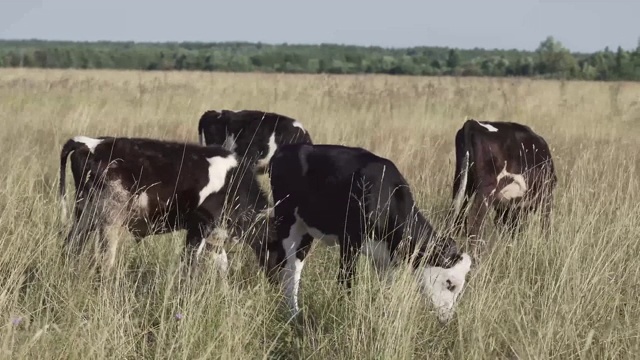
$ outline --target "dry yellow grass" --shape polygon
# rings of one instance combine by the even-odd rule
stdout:
[[[460,78],[424,78],[373,76],[337,76],[87,71],[0,70],[0,244],[0,316],[1,358],[167,358],[240,358],[389,359],[412,358],[501,359],[637,358],[640,353],[640,244],[640,84]],[[315,142],[361,146],[394,161],[410,182],[420,206],[439,229],[450,197],[454,157],[453,138],[466,115],[488,120],[512,120],[529,125],[549,141],[559,174],[552,238],[540,239],[536,220],[512,246],[494,230],[488,236],[498,244],[471,277],[453,323],[443,328],[405,280],[385,289],[367,270],[363,260],[352,298],[342,298],[336,280],[337,254],[319,245],[312,251],[302,276],[301,303],[316,320],[318,327],[306,329],[302,336],[289,324],[278,294],[256,270],[252,254],[240,247],[233,252],[231,275],[224,281],[210,271],[191,286],[180,282],[177,270],[183,235],[149,237],[139,246],[128,240],[119,255],[116,274],[103,278],[88,270],[73,271],[60,261],[59,211],[56,194],[60,147],[70,135],[125,135],[197,141],[197,120],[204,109],[259,109],[278,112],[300,119],[311,132]]]

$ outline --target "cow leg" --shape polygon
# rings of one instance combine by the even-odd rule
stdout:
[[[63,247],[67,254],[79,255],[82,251],[86,245],[86,243],[92,231],[87,215],[81,215],[83,214],[74,216],[73,221],[71,228],[68,233],[64,242]]]
[[[338,281],[341,285],[345,287],[348,294],[351,291],[353,278],[355,277],[357,261],[359,252],[359,245],[361,245],[360,237],[352,237],[348,236],[341,242],[340,249],[340,257]]]
[[[194,270],[202,253],[206,250],[207,246],[206,240],[212,233],[214,229],[213,220],[215,218],[201,212],[196,211],[187,221],[186,229],[187,231],[186,238],[186,242],[183,255],[183,261],[186,261],[187,267],[185,270],[189,269]],[[223,252],[215,259],[220,262],[226,262],[226,252]]]
[[[519,235],[522,229],[521,222],[526,213],[522,208],[518,207],[511,207],[508,212],[506,218],[505,216],[504,224],[508,232],[509,237],[512,239]]]
[[[520,208],[511,206],[503,206],[496,208],[496,225],[502,225],[510,238],[514,238],[516,236],[520,229],[519,223],[522,212]]]
[[[469,225],[468,237],[472,244],[481,242],[479,237],[482,233],[484,227],[485,219],[487,215],[489,208],[489,201],[485,195],[481,193],[477,193],[475,197],[471,208],[469,214],[471,220]]]
[[[497,206],[495,210],[495,214],[494,223],[497,226],[505,226],[507,222],[507,219],[509,215],[509,208],[504,206]]]
[[[284,260],[284,251],[279,242],[273,241],[271,242],[267,241],[264,243],[259,243],[254,245],[254,252],[258,261],[260,269],[265,273],[269,282],[273,285],[277,285],[279,281],[278,277],[281,269],[281,266]]]
[[[63,244],[63,252],[67,255],[72,255],[77,256],[83,251],[92,232],[96,230],[97,220],[98,216],[96,207],[91,205],[90,199],[84,198],[79,193],[76,197],[76,202],[74,208],[72,224],[71,228],[68,233]]]
[[[280,280],[284,287],[285,298],[290,310],[294,316],[300,311],[298,300],[298,296],[302,270],[304,265],[304,260],[311,246],[313,239],[306,231],[306,229],[298,229],[294,230],[293,226],[290,235],[283,242],[285,261],[280,273]]]
[[[308,232],[308,230],[302,220],[297,217],[292,209],[276,208],[276,239],[275,243],[267,244],[268,252],[266,261],[268,274],[272,280],[275,273],[279,274],[278,279],[283,288],[285,300],[289,309],[294,316],[300,312],[298,301],[298,296],[301,274],[304,264],[304,260],[313,242],[313,238]]]
[[[550,191],[544,195],[541,206],[542,211],[541,224],[543,234],[544,238],[548,239],[551,234],[551,222],[552,210],[553,198]]]
[[[113,269],[116,261],[116,256],[119,243],[121,236],[123,235],[120,230],[122,229],[119,223],[110,223],[100,227],[99,231],[100,237],[100,242],[101,252],[106,255],[103,259],[103,261],[106,271],[109,272]]]
[[[185,271],[191,270],[195,270],[201,254],[205,251],[206,245],[206,239],[212,230],[208,229],[206,225],[202,226],[196,226],[187,228],[185,250],[184,248],[183,259],[187,266]]]

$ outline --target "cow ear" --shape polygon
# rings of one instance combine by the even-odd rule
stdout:
[[[451,244],[451,240],[446,238],[435,239],[436,243],[424,247],[419,250],[419,256],[424,259],[429,266],[448,268],[456,264],[459,259],[457,248],[455,243]]]
[[[460,253],[456,253],[446,258],[448,259],[445,260],[446,263],[444,267],[449,268],[450,268],[456,265],[462,261],[463,259],[462,254]]]
[[[439,239],[438,244],[436,247],[436,261],[438,266],[445,268],[449,268],[453,266],[461,259],[456,242],[450,237],[444,237]]]

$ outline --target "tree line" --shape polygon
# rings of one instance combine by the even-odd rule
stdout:
[[[640,80],[640,40],[637,49],[625,50],[619,46],[615,52],[608,48],[592,53],[581,53],[571,52],[550,35],[543,41],[535,51],[487,49],[461,49],[438,47],[387,48],[328,44],[310,45],[272,44],[237,42],[201,43],[197,42],[157,43],[113,42],[108,41],[84,42],[34,40],[0,40],[0,67],[70,68],[93,69],[182,70],[303,73],[422,75],[485,76],[509,76],[596,80]]]

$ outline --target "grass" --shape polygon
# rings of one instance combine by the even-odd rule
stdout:
[[[284,75],[91,71],[13,70],[0,70],[0,274],[0,350],[2,358],[233,359],[255,358],[372,359],[444,358],[469,359],[625,359],[640,355],[640,261],[640,150],[640,84],[628,83],[567,82],[500,79]],[[184,234],[150,237],[138,245],[125,240],[113,276],[101,276],[86,268],[73,268],[62,263],[59,255],[62,241],[57,195],[59,152],[68,136],[127,135],[197,142],[197,119],[204,110],[221,108],[270,110],[300,119],[317,142],[362,146],[394,161],[412,186],[419,205],[437,229],[441,229],[450,197],[454,159],[453,138],[466,115],[489,120],[512,120],[527,124],[546,138],[551,147],[559,176],[552,238],[539,238],[538,219],[534,218],[520,238],[510,242],[494,229],[487,236],[496,246],[470,278],[453,323],[443,328],[407,280],[385,287],[372,274],[368,262],[361,261],[352,297],[342,297],[337,282],[337,252],[318,245],[313,249],[302,275],[301,304],[317,323],[301,332],[289,322],[278,291],[270,287],[253,262],[253,254],[244,247],[231,248],[231,273],[223,280],[211,268],[191,285],[180,280],[178,267]]]

